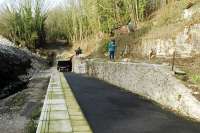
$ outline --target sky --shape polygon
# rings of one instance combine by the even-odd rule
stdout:
[[[0,0],[0,6],[4,1],[6,0]]]
[[[52,8],[68,0],[46,0],[49,5],[50,3],[51,7]],[[3,4],[4,6],[4,4],[9,2],[14,3],[12,2],[16,2],[19,0],[0,0],[0,8],[1,8]]]

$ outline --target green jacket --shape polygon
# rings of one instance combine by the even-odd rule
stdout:
[[[116,48],[116,44],[112,41],[111,41],[108,46],[109,53],[110,52],[115,52]]]

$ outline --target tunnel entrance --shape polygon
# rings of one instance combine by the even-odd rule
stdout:
[[[71,58],[67,60],[61,60],[57,61],[57,70],[60,72],[72,72],[72,59]]]

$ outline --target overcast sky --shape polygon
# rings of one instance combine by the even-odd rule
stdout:
[[[59,4],[64,2],[68,0],[46,0],[47,2],[48,3],[52,6],[50,7],[54,7],[58,5],[59,5]],[[6,3],[12,2],[11,3],[18,1],[16,0],[0,0],[0,9],[2,6],[3,5]]]
[[[0,0],[0,6],[4,1],[6,0]]]

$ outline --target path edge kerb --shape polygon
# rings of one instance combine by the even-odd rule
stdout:
[[[43,106],[41,110],[41,115],[40,113],[39,121],[37,126],[36,133],[39,133],[44,131],[45,133],[46,129],[46,122],[44,125],[43,122],[42,123],[43,120],[41,119],[46,118],[46,115],[42,115],[42,111],[45,110],[46,110],[45,101],[46,100],[48,99],[48,89],[50,88],[50,84],[52,80],[52,74],[51,74],[48,85],[47,89],[47,93],[46,93],[44,101]],[[47,114],[48,116],[48,113]]]
[[[67,80],[64,75],[64,73],[59,73],[60,76],[61,86],[64,92],[68,91],[68,93],[71,93],[73,100],[75,105],[72,105],[76,107],[73,107],[69,104],[71,104],[69,99],[71,98],[68,95],[64,94],[65,95],[66,105],[68,109],[69,116],[71,125],[72,125],[72,132],[77,133],[75,132],[82,133],[93,133],[93,131],[81,108],[71,88]],[[73,108],[75,108],[79,110],[77,113],[79,113],[78,115],[76,114],[71,114],[69,110],[73,110]],[[73,122],[74,121],[83,123],[83,125],[79,124],[78,125]]]

